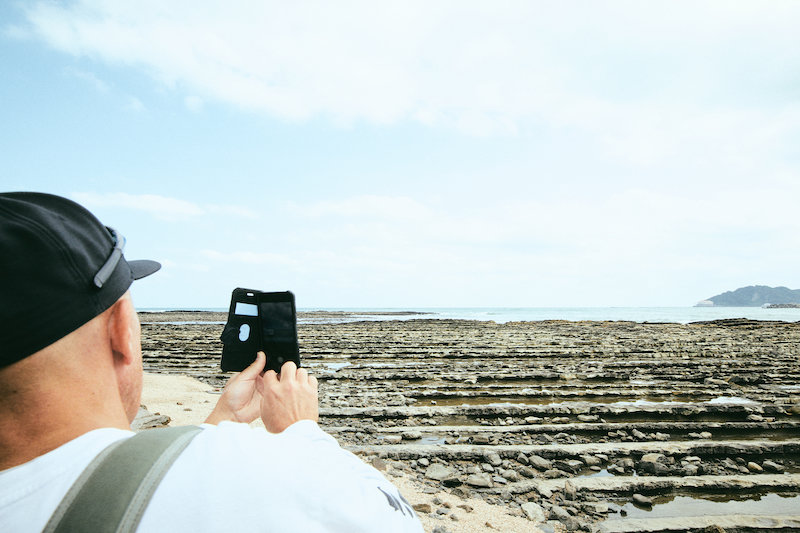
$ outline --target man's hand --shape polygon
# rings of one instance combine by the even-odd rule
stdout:
[[[213,424],[217,424],[223,421],[229,421],[249,423],[258,418],[262,404],[261,390],[262,372],[266,363],[266,355],[262,352],[258,352],[255,361],[248,367],[237,375],[231,378],[225,387],[223,392],[214,409],[205,422]]]
[[[261,404],[261,417],[267,430],[273,433],[280,433],[294,423],[300,420],[318,420],[318,385],[317,380],[314,376],[310,376],[304,368],[297,368],[294,362],[288,361],[282,365],[280,376],[272,370],[267,371],[263,377],[263,386]]]

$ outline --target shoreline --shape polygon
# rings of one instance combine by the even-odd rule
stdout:
[[[759,307],[720,307],[708,308],[686,307],[613,307],[599,308],[589,307],[555,308],[540,307],[536,308],[435,308],[387,309],[383,308],[367,309],[298,309],[298,321],[299,325],[369,321],[448,320],[464,320],[496,323],[565,321],[576,322],[616,322],[684,324],[732,319],[794,323],[800,321],[800,310],[792,308],[767,309]],[[204,321],[226,322],[227,310],[220,309],[208,310],[172,310],[168,311],[142,309],[140,313],[143,321]]]

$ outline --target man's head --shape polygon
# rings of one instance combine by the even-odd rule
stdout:
[[[122,254],[124,239],[118,232],[105,226],[83,207],[67,199],[48,194],[20,192],[0,194],[0,368],[14,363],[57,341],[107,310],[124,295],[133,281],[157,271],[161,265],[152,261],[126,261]]]
[[[103,225],[86,209],[66,198],[40,193],[0,193],[0,386],[4,407],[22,410],[55,391],[66,403],[68,394],[96,411],[104,404],[117,403],[116,412],[124,411],[129,420],[135,416],[141,391],[142,370],[139,323],[128,290],[133,281],[157,271],[161,266],[153,261],[127,261],[122,254],[124,239],[120,233]]]

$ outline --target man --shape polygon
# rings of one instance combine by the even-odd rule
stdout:
[[[131,437],[130,424],[138,410],[142,386],[142,364],[139,321],[128,291],[132,281],[153,273],[161,266],[153,261],[127,261],[122,254],[123,236],[102,225],[91,213],[68,199],[37,193],[0,193],[0,531],[41,531],[73,483],[93,459],[111,443]],[[317,379],[288,361],[277,376],[273,370],[262,375],[266,356],[259,354],[254,364],[230,380],[206,423],[169,469],[142,513],[138,531],[423,531],[418,519],[399,493],[380,473],[343,449],[318,427]],[[247,426],[260,415],[268,431]]]

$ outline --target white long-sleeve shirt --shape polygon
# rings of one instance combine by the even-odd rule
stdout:
[[[217,426],[206,425],[176,460],[159,485],[143,515],[138,531],[194,531],[335,532],[350,533],[363,531],[404,532],[422,532],[422,526],[411,507],[384,476],[351,453],[343,449],[313,421],[299,421],[278,435],[237,423],[223,422]],[[93,458],[110,443],[134,435],[129,431],[108,428],[91,431],[32,461],[0,472],[0,531],[40,532],[74,481]]]

